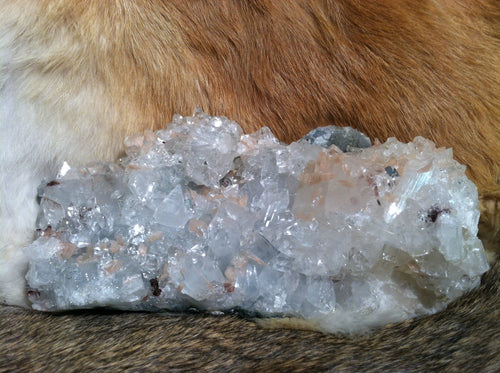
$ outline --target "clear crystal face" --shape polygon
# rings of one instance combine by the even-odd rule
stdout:
[[[327,331],[358,330],[441,310],[451,301],[478,284],[488,265],[482,245],[476,236],[479,216],[477,190],[464,174],[465,167],[453,160],[451,150],[437,149],[431,141],[418,137],[407,145],[390,138],[386,143],[372,146],[366,136],[350,128],[327,127],[315,130],[299,141],[289,145],[281,144],[267,128],[245,136],[239,125],[223,117],[211,117],[199,111],[192,117],[177,116],[164,130],[137,135],[126,139],[127,157],[116,163],[95,163],[79,169],[64,165],[56,180],[44,183],[40,188],[41,212],[38,221],[38,239],[24,250],[30,261],[27,276],[29,298],[34,309],[51,311],[102,306],[134,310],[185,310],[192,307],[209,311],[239,309],[254,315],[288,315],[311,319]]]

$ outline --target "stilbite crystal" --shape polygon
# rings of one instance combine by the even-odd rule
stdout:
[[[263,316],[286,315],[313,320],[325,331],[357,331],[441,310],[451,301],[478,284],[488,265],[482,245],[476,236],[479,213],[476,187],[465,176],[465,167],[453,160],[451,149],[436,149],[433,143],[420,137],[406,145],[392,138],[385,143],[372,146],[366,137],[355,130],[330,127],[315,130],[300,141],[287,145],[280,143],[266,127],[251,135],[244,135],[239,125],[223,117],[211,117],[198,111],[193,117],[176,116],[166,129],[134,136],[126,139],[127,157],[116,163],[96,163],[83,168],[63,167],[57,179],[40,186],[41,211],[38,221],[38,239],[24,249],[30,260],[27,276],[29,298],[35,309],[49,311],[97,307],[110,307],[132,310],[185,310],[193,307],[205,311],[242,310],[250,314]],[[330,142],[343,146],[344,152]]]

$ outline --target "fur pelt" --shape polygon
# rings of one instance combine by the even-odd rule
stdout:
[[[36,188],[41,179],[54,175],[64,160],[76,166],[94,160],[113,160],[121,153],[124,136],[147,129],[159,129],[169,122],[174,113],[191,114],[196,106],[213,115],[225,115],[241,124],[248,133],[267,125],[284,141],[296,140],[314,127],[331,124],[351,126],[383,141],[390,136],[406,142],[418,135],[432,139],[439,146],[452,147],[457,160],[468,166],[467,173],[477,185],[483,204],[483,223],[489,235],[485,239],[495,249],[498,242],[498,214],[488,206],[497,206],[500,189],[500,4],[497,0],[345,1],[243,1],[75,0],[0,0],[0,301],[9,304],[26,305],[24,275],[26,260],[19,248],[31,240],[37,211]]]

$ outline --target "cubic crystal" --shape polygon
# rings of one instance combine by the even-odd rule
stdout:
[[[164,130],[136,135],[126,139],[127,156],[116,163],[96,163],[80,169],[64,165],[57,178],[40,186],[41,211],[38,221],[37,240],[24,249],[30,261],[27,277],[29,299],[37,310],[51,311],[97,307],[110,307],[129,310],[186,310],[193,307],[205,311],[242,310],[253,316],[294,316],[311,320],[327,331],[356,331],[441,310],[451,301],[478,284],[488,265],[482,245],[476,236],[479,216],[477,190],[464,174],[465,167],[453,160],[451,150],[437,149],[431,141],[418,137],[406,145],[393,138],[372,147],[368,138],[356,131],[331,126],[314,130],[303,139],[289,145],[280,143],[267,128],[245,136],[238,124],[223,117],[211,117],[198,110],[193,117],[176,116]]]

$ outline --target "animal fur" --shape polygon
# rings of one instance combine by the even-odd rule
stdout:
[[[296,140],[315,127],[328,124],[349,125],[383,141],[392,136],[406,142],[419,135],[432,139],[438,146],[453,147],[456,159],[468,166],[468,174],[477,185],[485,207],[500,198],[500,5],[497,0],[355,1],[202,1],[0,0],[0,298],[3,303],[26,306],[24,275],[26,260],[18,248],[31,240],[37,210],[36,189],[42,178],[53,176],[64,160],[76,166],[94,160],[113,160],[121,153],[124,136],[147,129],[158,129],[168,123],[174,113],[189,114],[198,106],[212,115],[225,115],[239,122],[248,133],[267,125],[284,141]],[[484,212],[484,222],[490,231],[494,218]]]

